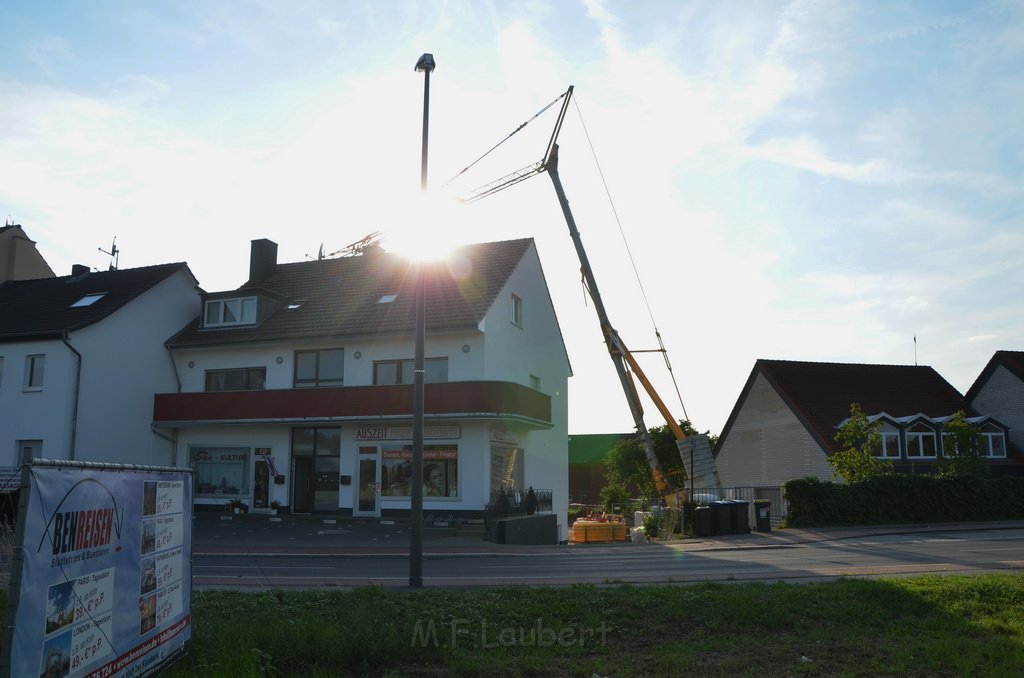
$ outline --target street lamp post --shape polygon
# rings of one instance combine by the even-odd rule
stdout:
[[[426,318],[425,305],[426,292],[423,266],[421,262],[418,266],[415,296],[415,343],[413,401],[412,478],[410,519],[411,525],[409,587],[422,587],[423,487],[424,392],[425,367],[424,363],[425,323]],[[421,176],[421,190],[425,192],[427,187],[429,100],[430,73],[435,69],[435,62],[432,54],[424,53],[417,62],[414,70],[424,73],[424,89]]]

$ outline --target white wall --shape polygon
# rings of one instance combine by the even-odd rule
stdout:
[[[780,486],[789,480],[813,476],[825,481],[832,480],[833,470],[824,452],[766,379],[759,372],[715,459],[722,485],[726,487],[761,486]]]
[[[174,392],[177,388],[177,381],[164,342],[194,317],[199,310],[198,295],[191,275],[179,271],[152,288],[102,321],[71,335],[70,342],[82,355],[82,385],[79,402],[77,439],[75,453],[76,459],[123,463],[171,465],[170,447],[152,433],[153,395],[159,392]]]
[[[989,415],[1009,427],[1009,439],[1020,450],[1024,450],[1024,382],[1000,364],[992,373],[971,404],[980,414]]]
[[[71,417],[75,376],[74,356],[60,340],[0,344],[0,354],[3,358],[3,371],[0,377],[0,466],[17,466],[20,462],[16,440],[43,440],[43,457],[60,459],[67,458],[71,437]],[[23,391],[27,355],[45,354],[43,390],[35,391]]]

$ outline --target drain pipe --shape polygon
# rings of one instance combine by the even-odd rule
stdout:
[[[69,460],[75,460],[75,454],[77,430],[77,422],[80,394],[81,373],[82,365],[82,354],[69,343],[69,333],[65,330],[62,337],[63,342],[76,357],[76,364],[74,388],[74,396],[72,406],[70,443],[69,448]]]

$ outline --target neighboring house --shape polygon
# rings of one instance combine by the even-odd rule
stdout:
[[[172,463],[171,446],[151,431],[152,394],[176,388],[176,376],[163,342],[194,315],[198,299],[197,282],[184,262],[90,274],[86,266],[75,266],[70,276],[0,283],[0,467],[11,470],[32,457],[165,465]]]
[[[849,416],[851,403],[858,402],[869,419],[880,421],[883,447],[878,454],[892,462],[897,470],[907,472],[931,471],[943,446],[942,423],[958,410],[963,410],[984,433],[993,475],[1022,473],[1024,457],[1006,442],[1006,426],[987,412],[976,411],[956,390],[931,367],[803,362],[758,359],[726,423],[715,450],[716,464],[724,487],[777,487],[792,479],[812,476],[831,481],[834,473],[827,457],[840,449],[834,438],[839,427]]]
[[[568,442],[569,464],[569,489],[570,501],[585,504],[600,504],[600,492],[607,484],[605,460],[618,441],[632,436],[635,434],[576,434],[570,436]]]
[[[27,236],[21,226],[16,224],[8,224],[0,228],[0,283],[10,280],[24,280],[56,277],[53,271],[36,248],[36,243]]]
[[[180,392],[156,395],[153,424],[177,441],[179,461],[196,469],[196,504],[220,506],[235,498],[262,509],[274,501],[296,513],[321,511],[354,516],[408,516],[410,493],[416,265],[373,245],[358,256],[278,264],[276,243],[264,239],[251,241],[250,280],[234,291],[204,294],[202,313],[167,342],[180,382]],[[478,516],[498,487],[550,489],[559,523],[564,523],[568,502],[567,437],[567,387],[570,365],[533,239],[463,246],[445,264],[424,266],[426,298],[424,476],[424,514],[436,516]]]
[[[1024,450],[1024,352],[1000,350],[994,354],[973,384],[964,396],[977,411],[989,413],[1008,426],[1010,443],[1019,450]]]

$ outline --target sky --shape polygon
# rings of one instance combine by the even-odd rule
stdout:
[[[115,237],[121,269],[184,260],[207,292],[234,289],[248,278],[249,241],[265,237],[279,243],[279,262],[298,261],[339,250],[375,231],[385,232],[385,246],[421,236],[450,245],[534,237],[571,362],[569,429],[572,434],[631,431],[632,421],[580,276],[580,267],[551,182],[543,173],[467,207],[453,197],[542,159],[558,107],[532,118],[570,87],[575,88],[561,133],[559,172],[610,319],[676,417],[719,434],[757,358],[931,366],[964,393],[996,350],[1022,350],[1024,279],[1024,4],[1019,2],[794,0],[790,2],[561,0],[408,2],[372,0],[77,2],[8,0],[0,5],[5,48],[0,59],[0,214],[23,227],[58,276],[79,262],[104,271]],[[425,51],[436,57],[429,98],[429,202],[420,194],[424,77],[413,68]],[[507,137],[507,141],[454,181],[455,174]],[[647,426],[663,423],[648,405]],[[671,367],[658,355],[658,332]]]

